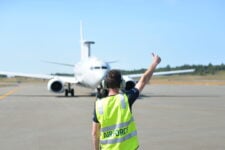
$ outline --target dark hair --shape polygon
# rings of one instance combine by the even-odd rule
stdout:
[[[120,85],[122,81],[121,72],[118,70],[110,70],[106,76],[106,80],[105,78],[107,88],[120,88]]]

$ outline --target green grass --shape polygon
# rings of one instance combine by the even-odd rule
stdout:
[[[175,80],[225,80],[225,71],[220,71],[213,75],[203,75],[205,76],[197,75],[179,75],[163,76],[155,76],[152,78],[156,79],[160,79]]]
[[[15,77],[17,78],[0,78],[0,87],[10,86],[14,86],[15,84],[22,83],[32,83],[43,82],[43,80],[39,79],[25,78],[19,77]]]
[[[154,76],[152,80],[151,81],[152,84],[171,84],[188,85],[225,85],[225,71],[221,71],[213,75],[203,75],[205,76],[197,75],[181,75],[163,76]]]

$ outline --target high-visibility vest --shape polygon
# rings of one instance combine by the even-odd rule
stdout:
[[[107,98],[100,99],[96,101],[96,115],[99,122],[101,126],[100,137],[100,142],[101,150],[133,150],[137,149],[139,145],[137,136],[137,132],[135,123],[129,107],[128,99],[126,95],[118,94],[118,95],[106,97]]]

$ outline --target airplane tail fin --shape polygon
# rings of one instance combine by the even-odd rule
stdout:
[[[91,44],[95,44],[95,42],[93,41],[85,41],[84,39],[83,30],[83,26],[81,21],[80,23],[80,35],[81,49],[81,60],[83,60],[89,58],[91,55]]]

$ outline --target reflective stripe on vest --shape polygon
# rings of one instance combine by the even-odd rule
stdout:
[[[104,140],[100,140],[100,143],[103,144],[113,144],[120,143],[129,139],[135,136],[137,136],[137,131],[133,131],[133,132],[123,137],[115,139]]]
[[[118,95],[120,96],[120,100],[122,108],[125,109],[126,109],[126,104],[124,95],[120,95],[122,94]]]
[[[133,117],[127,122],[126,122],[114,125],[107,127],[101,128],[101,132],[105,132],[113,130],[120,128],[123,128],[129,126],[130,123],[134,121]]]
[[[98,110],[100,115],[101,114],[102,116],[103,112],[103,104],[102,100],[98,99],[99,103]]]

